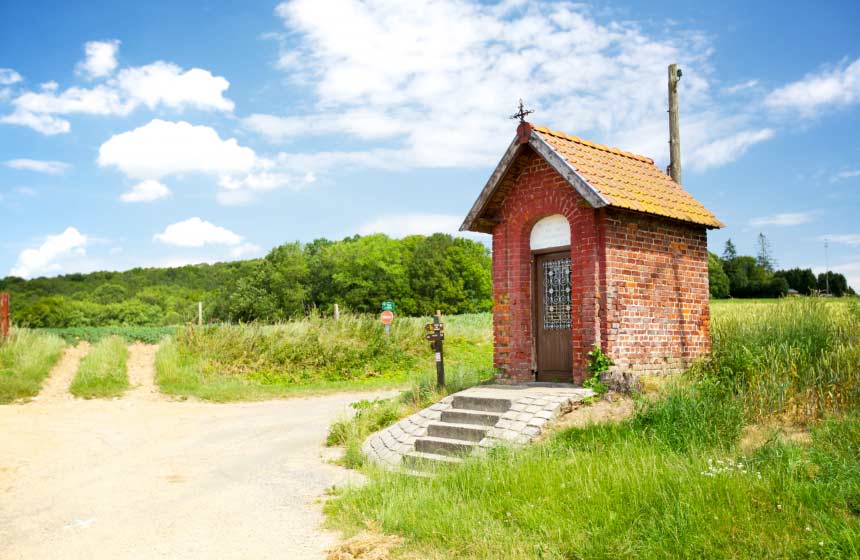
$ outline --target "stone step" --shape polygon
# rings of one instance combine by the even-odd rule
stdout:
[[[490,427],[495,426],[497,422],[501,419],[501,413],[478,411],[459,409],[448,409],[441,412],[441,421],[450,423],[478,425]]]
[[[476,442],[480,442],[485,436],[489,428],[485,426],[479,426],[467,424],[463,424],[443,422],[431,422],[428,426],[427,435],[435,437]]]
[[[512,407],[512,401],[509,399],[460,395],[455,395],[452,404],[452,408],[457,409],[462,409],[486,412],[505,413]]]
[[[426,453],[445,455],[450,456],[465,455],[471,453],[475,448],[477,444],[473,442],[455,439],[428,436],[415,439],[415,451]]]
[[[404,467],[420,471],[429,468],[437,468],[441,466],[461,464],[462,459],[451,456],[432,453],[414,451],[403,454],[402,461]]]

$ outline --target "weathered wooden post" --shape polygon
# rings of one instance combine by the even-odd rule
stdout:
[[[339,306],[336,302],[334,305],[334,319],[335,321],[339,321],[340,314],[339,311]]]
[[[669,174],[676,183],[681,184],[681,162],[678,101],[678,83],[682,75],[682,72],[675,63],[668,66],[669,121],[670,137],[670,161],[668,171]]]
[[[437,374],[437,386],[441,388],[445,386],[444,361],[443,349],[444,331],[444,325],[441,321],[441,310],[437,310],[436,314],[433,318],[433,322],[425,325],[425,329],[429,333],[425,335],[425,339],[431,341],[431,348],[435,354],[435,358]]]
[[[3,292],[5,293],[0,293],[0,338],[4,339],[9,336],[10,328],[10,294]]]
[[[203,321],[202,302],[198,302],[198,325],[202,327]]]

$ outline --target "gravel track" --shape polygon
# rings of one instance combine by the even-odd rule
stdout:
[[[77,400],[65,392],[87,347],[82,345],[67,350],[39,397],[28,403],[0,407],[0,559],[99,559],[202,558],[305,559],[324,558],[324,550],[336,542],[335,535],[321,529],[321,501],[328,487],[359,481],[359,475],[328,463],[323,443],[329,423],[348,412],[350,402],[370,396],[361,392],[274,401],[222,404],[171,400],[159,395],[152,382],[155,347],[132,344],[129,367],[132,389],[121,398],[109,400]]]

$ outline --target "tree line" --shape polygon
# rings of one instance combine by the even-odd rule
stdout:
[[[449,314],[489,311],[492,307],[491,255],[485,244],[444,234],[394,239],[378,234],[349,237],[339,241],[319,239],[307,244],[287,243],[274,248],[264,258],[226,263],[192,265],[174,268],[138,268],[123,272],[97,272],[27,280],[10,276],[0,281],[0,290],[11,293],[13,321],[21,326],[56,327],[127,325],[172,325],[197,320],[197,301],[203,302],[207,322],[278,322],[313,311],[330,313],[334,304],[353,312],[377,312],[383,300],[395,300],[398,315],[430,315],[438,308]]]
[[[794,268],[785,270],[776,270],[777,263],[773,257],[769,242],[763,234],[759,234],[757,256],[738,255],[736,248],[731,239],[727,240],[722,256],[709,252],[708,266],[709,270],[710,296],[714,298],[770,298],[787,296],[792,289],[801,295],[828,294],[837,297],[856,294],[848,284],[844,275],[830,271],[815,275],[811,269]]]

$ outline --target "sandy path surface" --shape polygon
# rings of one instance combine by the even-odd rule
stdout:
[[[150,400],[157,400],[163,398],[154,383],[154,361],[158,346],[145,344],[138,342],[129,346],[129,355],[127,363],[127,371],[130,387],[129,396],[136,398]]]
[[[323,442],[328,424],[348,411],[348,404],[368,394],[346,394],[253,403],[217,404],[171,401],[150,394],[152,349],[135,350],[129,363],[151,364],[133,375],[139,387],[118,400],[39,399],[26,404],[0,406],[0,559],[117,559],[183,558],[317,559],[336,538],[322,529],[321,499],[327,487],[357,480],[356,473],[326,463]]]
[[[71,400],[75,398],[68,391],[76,373],[81,359],[90,351],[90,344],[82,340],[77,346],[66,348],[62,356],[52,370],[48,378],[43,384],[41,392],[32,400],[43,403],[65,400]]]

